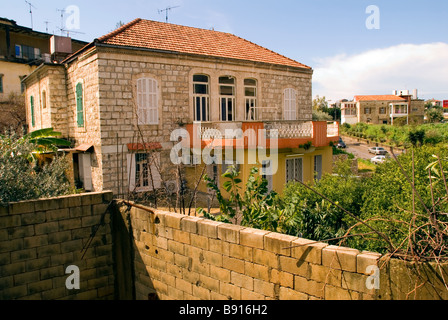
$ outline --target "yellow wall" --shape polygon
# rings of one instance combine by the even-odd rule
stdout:
[[[19,94],[21,93],[21,81],[20,77],[28,75],[37,67],[24,64],[19,63],[11,62],[0,61],[0,74],[4,75],[2,76],[3,84],[3,93],[0,93],[0,101],[8,98],[9,94],[13,92]]]
[[[286,160],[297,157],[303,159],[303,178],[304,182],[309,182],[314,180],[314,157],[317,155],[322,155],[323,162],[322,165],[322,170],[323,174],[332,172],[332,147],[324,147],[322,148],[318,148],[313,152],[292,157],[287,157],[295,154],[292,152],[280,152],[278,155],[278,169],[273,178],[273,190],[280,194],[282,193],[286,184]],[[195,167],[186,167],[186,177],[189,189],[194,189],[195,185],[199,179],[202,171],[203,165]],[[241,186],[245,186],[250,174],[251,168],[258,167],[261,174],[261,165],[246,164],[240,166],[241,175],[238,177],[244,181]],[[219,186],[225,197],[227,192],[223,192],[223,183],[228,179],[222,178],[222,166],[218,165]],[[205,183],[201,183],[198,191],[206,193],[207,189]],[[245,159],[244,163],[248,163],[248,155],[249,151],[245,150],[244,155]],[[259,161],[268,160],[265,158],[260,158]]]

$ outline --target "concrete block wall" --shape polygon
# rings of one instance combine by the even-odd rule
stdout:
[[[6,207],[0,207],[0,300],[13,300],[17,299],[44,300],[70,299],[83,300],[114,299],[114,279],[112,245],[112,236],[110,228],[110,215],[106,210],[113,197],[112,192],[104,192],[70,196],[41,200],[13,203]],[[68,290],[65,283],[71,273],[66,274],[66,268],[71,265],[78,266],[80,273],[80,290]],[[91,240],[91,236],[97,228],[96,236]],[[90,244],[88,249],[84,250]]]
[[[371,275],[368,266],[378,266],[379,254],[337,247],[276,233],[220,223],[200,218],[159,211],[150,212],[137,208],[132,208],[130,215],[134,239],[134,260],[136,298],[142,301],[155,296],[163,300],[273,300],[313,300],[317,299],[336,300],[374,300],[377,293],[375,289],[368,289],[367,283]]]

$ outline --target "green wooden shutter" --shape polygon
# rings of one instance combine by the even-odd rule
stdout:
[[[77,123],[78,127],[83,127],[84,125],[84,116],[83,97],[83,92],[82,83],[78,83],[76,87],[76,93],[77,113]]]
[[[34,98],[32,95],[30,98],[31,117],[31,122],[33,128],[35,126],[35,122],[34,105]]]

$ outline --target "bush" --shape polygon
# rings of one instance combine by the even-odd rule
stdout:
[[[0,136],[0,203],[7,204],[5,203],[34,199],[45,198],[63,195],[70,193],[70,185],[65,174],[68,168],[68,164],[65,158],[61,157],[56,157],[48,164],[39,166],[33,155],[38,146],[27,139],[18,139],[15,137],[10,137]]]

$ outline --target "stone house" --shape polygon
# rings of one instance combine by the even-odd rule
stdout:
[[[393,95],[361,95],[355,96],[353,101],[343,102],[341,107],[342,111],[342,124],[347,123],[351,125],[358,123],[379,124],[396,124],[397,121],[404,124],[417,123],[423,123],[425,114],[425,101],[418,98],[416,90],[411,96],[408,92],[403,91],[399,92],[395,91]]]
[[[177,188],[177,168],[172,161],[172,151],[179,141],[171,136],[178,129],[193,136],[209,129],[222,133],[227,128],[243,130],[252,129],[277,132],[279,171],[281,175],[270,175],[270,188],[282,189],[285,183],[295,179],[310,180],[332,170],[330,141],[338,141],[338,124],[312,123],[312,68],[236,36],[226,33],[140,19],[136,19],[114,31],[97,39],[58,64],[43,64],[25,79],[28,120],[31,130],[52,127],[74,142],[73,157],[75,180],[88,191],[112,190],[116,195],[126,195],[129,191],[145,192],[161,188],[169,191]],[[203,162],[198,164],[182,166],[182,175],[191,189]],[[220,175],[229,164],[216,161],[207,168],[210,174]],[[38,103],[43,87],[47,91],[48,103],[44,108]],[[242,161],[239,166],[243,176],[249,175],[249,167]],[[261,160],[255,164],[261,168],[267,164]],[[249,149],[246,144],[243,148],[245,156]],[[201,145],[208,140],[200,136]],[[30,109],[33,104],[35,112],[31,114]],[[203,184],[200,189],[208,192]]]

